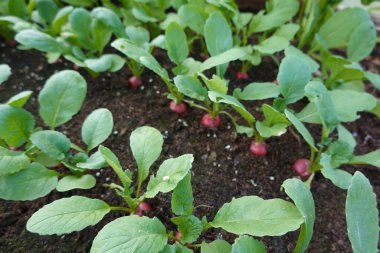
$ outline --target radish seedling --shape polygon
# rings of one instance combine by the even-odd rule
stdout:
[[[59,191],[66,191],[74,189],[89,189],[95,185],[95,177],[89,174],[90,170],[99,169],[105,166],[105,161],[99,158],[97,153],[90,155],[91,151],[108,138],[112,131],[113,125],[112,113],[105,109],[99,109],[91,113],[85,121],[82,128],[82,138],[87,147],[83,149],[73,143],[62,133],[54,129],[70,120],[80,110],[86,94],[87,84],[81,75],[71,70],[59,72],[48,79],[39,96],[40,115],[46,125],[50,127],[50,130],[44,130],[40,127],[35,127],[35,120],[32,114],[22,108],[31,96],[31,92],[23,92],[13,97],[5,104],[0,105],[0,121],[4,123],[0,125],[0,141],[5,144],[0,146],[0,198],[8,200],[31,200],[45,196],[55,189]],[[64,167],[66,172],[61,172]]]

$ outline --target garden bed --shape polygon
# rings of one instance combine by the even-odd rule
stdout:
[[[181,118],[169,112],[167,99],[164,95],[166,89],[161,80],[147,70],[143,75],[144,85],[141,89],[133,90],[128,87],[129,72],[126,68],[116,73],[104,74],[95,79],[81,70],[88,83],[88,94],[81,112],[70,122],[60,129],[69,136],[74,143],[80,143],[80,128],[86,116],[96,108],[107,108],[113,113],[115,122],[114,133],[105,144],[117,154],[123,164],[135,171],[136,169],[128,144],[130,132],[140,126],[148,125],[159,129],[165,136],[164,149],[159,161],[168,158],[168,154],[175,156],[187,153],[194,154],[195,160],[192,170],[193,176],[192,180],[197,217],[207,216],[210,220],[222,205],[235,197],[255,195],[265,198],[287,198],[280,188],[283,181],[294,176],[291,166],[295,160],[301,157],[308,157],[308,146],[289,131],[279,138],[268,139],[269,154],[262,158],[251,155],[248,150],[251,139],[238,135],[232,131],[227,119],[223,119],[225,123],[222,128],[215,131],[206,129],[200,125],[201,114],[196,110],[190,110]],[[119,200],[103,184],[113,180],[114,175],[111,170],[103,169],[97,175],[98,185],[91,190],[81,191],[77,190],[64,193],[53,192],[46,197],[30,202],[22,202],[0,201],[0,252],[58,252],[89,252],[93,239],[101,228],[110,221],[124,214],[115,212],[109,214],[97,225],[76,233],[62,236],[41,236],[27,232],[24,225],[30,216],[44,205],[61,198],[79,194],[90,197],[100,197],[111,204],[117,205]],[[352,252],[346,231],[345,206],[346,192],[336,187],[328,180],[318,174],[312,184],[312,191],[316,206],[316,220],[314,234],[308,252]],[[40,53],[20,51],[1,43],[0,48],[2,62],[12,66],[13,74],[8,82],[1,87],[0,100],[4,101],[21,90],[34,90],[34,95],[26,108],[36,114],[38,110],[36,96],[47,78],[56,71],[71,68],[72,64],[66,62],[48,65]],[[348,125],[348,129],[355,133],[358,144],[356,154],[362,154],[380,148],[380,122],[372,115],[364,113],[359,121]],[[276,77],[277,66],[270,60],[266,60],[258,67],[254,68],[250,74],[252,80],[239,81],[238,83],[231,82],[231,88],[245,85],[253,81],[273,81]],[[289,252],[295,247],[299,231],[279,237],[264,238],[268,252]],[[150,204],[158,208],[148,216],[158,216],[169,230],[174,230],[175,226],[170,221],[170,194],[161,194]],[[369,178],[379,199],[380,195],[380,175],[379,170],[368,166],[363,166],[359,169]],[[220,237],[232,243],[235,238],[219,229],[211,229],[203,238],[208,242]],[[233,64],[226,76],[232,80],[239,66]],[[247,103],[247,110],[254,111],[258,103]],[[312,128],[317,139],[320,128]],[[377,68],[374,64],[368,63],[366,68]],[[296,106],[305,104],[301,101]],[[351,172],[355,171],[347,168]]]

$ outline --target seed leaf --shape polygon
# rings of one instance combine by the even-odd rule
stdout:
[[[90,175],[84,175],[82,176],[67,176],[62,178],[58,183],[57,187],[57,191],[62,192],[69,191],[75,189],[90,189],[94,187],[96,183],[96,180],[94,176]]]
[[[0,146],[0,176],[2,175],[11,174],[25,169],[29,167],[30,163],[30,161],[28,157],[22,152],[12,151],[7,149]]]
[[[216,240],[211,243],[202,242],[201,247],[201,253],[231,253],[232,248],[231,245],[227,242],[223,240]]]
[[[265,247],[264,243],[253,238],[249,236],[243,235],[236,239],[233,245],[232,246],[232,252],[230,253],[246,253],[250,252],[259,253],[266,253]]]

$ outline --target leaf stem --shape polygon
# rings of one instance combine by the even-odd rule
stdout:
[[[132,209],[128,208],[129,207],[116,206],[112,206],[110,207],[111,211],[124,211],[128,213],[132,213],[133,212]]]

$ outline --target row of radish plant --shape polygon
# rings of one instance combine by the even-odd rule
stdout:
[[[152,127],[141,127],[131,133],[130,147],[138,168],[136,175],[121,165],[116,155],[109,149],[101,145],[111,134],[113,126],[113,115],[104,107],[89,114],[82,127],[82,139],[86,146],[80,147],[59,131],[59,127],[78,113],[86,96],[87,84],[83,77],[73,70],[62,71],[49,78],[38,96],[39,110],[44,126],[36,127],[34,116],[23,108],[32,94],[29,90],[19,93],[0,106],[0,198],[7,200],[32,200],[45,196],[55,189],[62,192],[78,189],[89,189],[95,186],[94,170],[109,168],[115,172],[118,181],[106,185],[125,201],[124,206],[111,206],[102,200],[76,196],[57,200],[36,212],[27,223],[27,230],[43,235],[70,233],[98,223],[110,211],[124,211],[129,215],[111,222],[102,229],[94,240],[91,252],[191,252],[198,247],[202,253],[225,252],[265,252],[265,245],[253,237],[278,236],[300,228],[300,237],[293,252],[305,252],[312,238],[315,215],[314,201],[310,190],[315,174],[320,173],[338,187],[347,191],[346,212],[348,234],[354,252],[377,252],[379,228],[375,194],[369,181],[361,172],[349,173],[341,166],[362,164],[380,167],[380,149],[358,157],[354,154],[356,140],[343,124],[358,121],[360,112],[368,112],[380,116],[378,99],[366,92],[364,82],[369,81],[376,89],[380,88],[380,76],[364,70],[358,63],[370,54],[376,44],[376,30],[366,9],[354,8],[336,11],[336,4],[323,1],[272,0],[268,2],[266,9],[256,14],[240,12],[233,1],[193,0],[119,1],[118,5],[110,1],[62,1],[44,0],[28,1],[4,1],[0,7],[0,29],[6,37],[14,32],[21,49],[34,49],[45,52],[50,63],[62,57],[87,70],[96,77],[100,72],[122,71],[125,63],[134,75],[129,81],[134,88],[142,85],[141,76],[145,68],[154,72],[168,88],[169,109],[182,116],[189,106],[206,111],[201,123],[206,127],[217,129],[224,119],[231,120],[238,134],[244,134],[253,139],[249,150],[256,156],[265,156],[269,151],[265,139],[282,135],[291,127],[296,129],[310,147],[310,158],[300,158],[293,166],[294,172],[306,182],[292,178],[283,182],[283,188],[294,203],[278,199],[264,200],[257,196],[247,196],[235,199],[222,206],[212,221],[194,215],[190,171],[194,157],[189,154],[166,160],[160,165],[156,174],[151,176],[145,190],[140,187],[148,178],[151,167],[160,155],[163,143],[162,135]],[[235,78],[248,78],[248,69],[261,63],[263,57],[270,57],[280,66],[275,82],[251,83],[241,89],[230,90],[229,83],[236,81],[224,79],[231,61],[241,61],[242,69]],[[161,193],[172,193],[172,221],[177,227],[177,231],[168,231],[157,218],[142,217],[152,209],[145,201]],[[225,241],[203,242],[199,239],[202,233],[211,228],[221,228],[238,236],[233,245]],[[255,100],[272,101],[260,105],[264,120],[258,120],[243,104]],[[164,49],[175,67],[169,70],[153,56],[154,48]],[[316,141],[304,123],[321,125],[321,134]],[[12,72],[7,65],[0,65],[0,82],[5,82]],[[291,105],[303,99],[309,101],[301,111],[294,111]],[[196,42],[200,44],[203,56],[196,59],[191,57]],[[111,50],[108,45],[120,53],[103,53]],[[285,52],[281,61],[276,54],[280,52]]]

